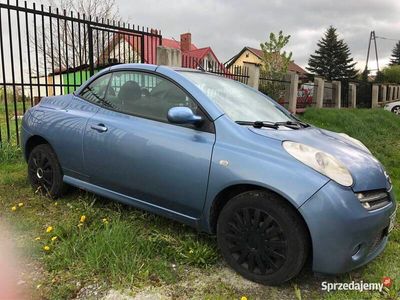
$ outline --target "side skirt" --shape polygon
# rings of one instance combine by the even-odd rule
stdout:
[[[200,219],[191,217],[156,205],[146,202],[136,198],[130,197],[114,191],[93,184],[68,176],[64,175],[63,181],[68,184],[87,191],[97,194],[106,198],[109,198],[122,203],[128,205],[157,214],[161,216],[169,218],[188,225],[200,230],[199,223]]]

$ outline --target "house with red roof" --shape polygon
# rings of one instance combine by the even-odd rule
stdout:
[[[122,32],[118,33],[115,33],[112,38],[108,43],[103,52],[100,56],[97,63],[98,66],[119,63],[128,63],[140,61],[142,54],[141,52],[144,51],[143,56],[145,62],[156,64],[156,59],[157,55],[156,50],[160,43],[160,37],[153,35],[145,36],[142,44],[142,37]],[[161,38],[161,46],[177,49],[181,50],[182,56],[182,67],[188,67],[195,68],[200,67],[206,69],[214,67],[215,68],[223,68],[223,64],[218,59],[211,47],[206,47],[198,48],[192,41],[192,37],[191,33],[182,33],[179,40],[171,38]],[[153,30],[150,32],[157,34],[157,32]]]

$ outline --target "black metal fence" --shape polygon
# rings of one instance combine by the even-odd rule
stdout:
[[[248,75],[248,68],[243,66],[237,66],[233,65],[228,68],[223,64],[219,63],[212,59],[199,59],[195,57],[182,53],[182,67],[187,68],[203,70],[211,73],[215,74],[247,84],[249,76]]]
[[[102,69],[113,64],[138,62],[145,63],[156,63],[156,51],[162,40],[160,31],[105,19],[94,18],[83,14],[41,6],[37,7],[35,3],[28,7],[26,0],[21,6],[17,0],[14,4],[6,3],[0,3],[0,143],[6,140],[13,143],[19,141],[19,134],[20,120],[27,109],[39,101],[42,96],[60,95],[72,92],[92,75]]]

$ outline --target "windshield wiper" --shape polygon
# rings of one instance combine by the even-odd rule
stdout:
[[[295,122],[301,125],[306,128],[306,127],[310,127],[311,125],[300,120],[296,115],[292,114],[291,113],[291,117],[295,119],[297,121]]]
[[[280,126],[284,126],[289,128],[296,129],[308,127],[311,125],[304,123],[300,121],[285,121],[283,122],[276,122],[275,124],[279,125]]]
[[[252,126],[255,128],[260,128],[264,127],[277,129],[279,128],[279,124],[273,123],[274,122],[258,121],[253,121],[255,122],[249,121],[236,121],[237,124],[242,125]]]
[[[303,127],[308,127],[311,125],[302,122],[300,121],[284,121],[280,122],[260,121],[253,121],[255,122],[249,121],[236,121],[237,124],[242,125],[252,126],[255,128],[260,128],[264,127],[278,129],[280,125],[281,126],[284,126],[293,129],[299,129]]]

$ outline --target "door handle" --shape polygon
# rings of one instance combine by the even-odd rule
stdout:
[[[91,129],[95,130],[101,133],[105,132],[109,129],[103,124],[99,124],[95,125],[91,125]]]

